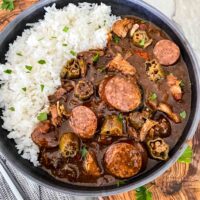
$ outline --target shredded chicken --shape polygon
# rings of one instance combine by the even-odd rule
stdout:
[[[134,75],[136,72],[136,70],[134,66],[133,66],[120,55],[122,54],[117,54],[114,58],[114,59],[110,61],[107,65],[108,70],[111,71],[118,71],[126,75]]]
[[[112,28],[112,31],[118,36],[123,38],[126,37],[127,34],[130,29],[132,28],[133,24],[133,20],[125,18],[120,20],[119,20],[115,22]]]
[[[60,117],[57,109],[57,105],[53,104],[54,105],[51,105],[49,109],[51,114],[52,119],[51,117],[52,124],[55,126],[58,126],[59,125],[61,121],[61,117]]]
[[[175,122],[176,123],[180,123],[181,121],[179,115],[173,112],[171,107],[168,105],[164,103],[159,103],[158,107],[157,108],[158,110],[163,112],[167,114],[169,118]]]
[[[176,77],[172,74],[171,74],[167,76],[167,82],[170,88],[171,93],[175,100],[177,100],[177,101],[182,99],[183,93],[180,85],[181,81],[176,78],[178,77]]]
[[[55,93],[56,94],[54,94],[57,100],[61,99],[61,98],[66,92],[66,90],[65,89],[61,87],[61,88],[58,89]]]
[[[140,131],[140,141],[144,141],[150,129],[154,127],[154,126],[158,124],[159,123],[153,120],[147,119],[143,126],[142,127]]]

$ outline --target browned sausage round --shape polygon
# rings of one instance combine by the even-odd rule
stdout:
[[[131,177],[135,175],[141,170],[142,166],[142,155],[140,150],[135,146],[131,144],[125,143],[118,143],[110,146],[107,150],[104,157],[104,161],[106,169],[108,172],[117,177],[123,178],[127,178]]]
[[[115,76],[109,80],[106,84],[104,89],[104,93],[107,103],[113,107],[123,112],[128,112],[133,110],[139,106],[141,102],[141,93],[139,88],[137,84],[133,80],[119,76]]]
[[[99,86],[98,92],[100,97],[104,102],[105,100],[104,92],[105,86],[107,83],[112,77],[105,77],[107,78],[103,79],[99,85]]]
[[[178,59],[180,56],[180,50],[178,46],[173,42],[169,40],[160,40],[155,46],[153,52],[155,56],[158,60],[160,64],[165,65],[171,65],[175,63]]]
[[[91,138],[94,134],[96,130],[97,126],[97,118],[92,110],[85,106],[78,106],[72,110],[72,113],[69,120],[69,123],[71,127],[74,132],[75,133],[82,138]]]

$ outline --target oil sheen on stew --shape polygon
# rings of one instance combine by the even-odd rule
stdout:
[[[43,168],[56,178],[62,181],[78,185],[98,186],[103,185],[117,184],[119,180],[126,180],[137,175],[142,172],[150,169],[158,163],[166,161],[169,157],[169,152],[175,145],[182,133],[190,113],[191,95],[190,83],[186,65],[181,56],[179,47],[161,30],[151,23],[135,18],[124,18],[114,23],[111,31],[108,35],[107,47],[103,49],[95,49],[82,52],[66,63],[62,70],[61,75],[62,84],[53,95],[49,96],[50,107],[47,120],[40,122],[32,133],[32,139],[40,148],[39,160]]]

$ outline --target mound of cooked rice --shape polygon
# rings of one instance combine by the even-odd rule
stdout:
[[[3,127],[10,132],[8,137],[14,139],[16,143],[16,147],[23,158],[28,159],[36,165],[38,164],[38,155],[39,149],[33,142],[31,138],[31,134],[35,126],[38,122],[37,117],[40,112],[48,110],[48,96],[54,93],[57,87],[61,84],[60,79],[60,72],[64,64],[78,52],[94,48],[102,48],[106,46],[107,38],[107,34],[113,23],[118,19],[111,14],[111,8],[103,4],[99,5],[86,3],[82,3],[77,6],[73,4],[69,4],[68,6],[62,9],[56,9],[55,5],[45,8],[46,12],[44,19],[36,23],[28,25],[31,27],[23,32],[22,36],[18,36],[14,43],[9,45],[9,50],[6,55],[7,62],[4,64],[0,64],[0,80],[1,85],[0,92],[0,106],[4,109],[2,117],[4,121]]]

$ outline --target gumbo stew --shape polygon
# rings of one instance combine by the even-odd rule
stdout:
[[[125,180],[151,168],[159,162],[168,160],[171,150],[179,139],[186,124],[190,113],[191,93],[190,83],[186,65],[181,56],[179,47],[161,30],[149,22],[130,17],[121,19],[115,22],[108,36],[107,48],[103,49],[94,49],[79,53],[64,65],[60,76],[62,84],[53,95],[49,96],[49,112],[46,119],[38,124],[32,134],[32,140],[40,147],[40,162],[43,168],[53,176],[68,183],[90,185],[95,186],[113,184],[120,180]]]

